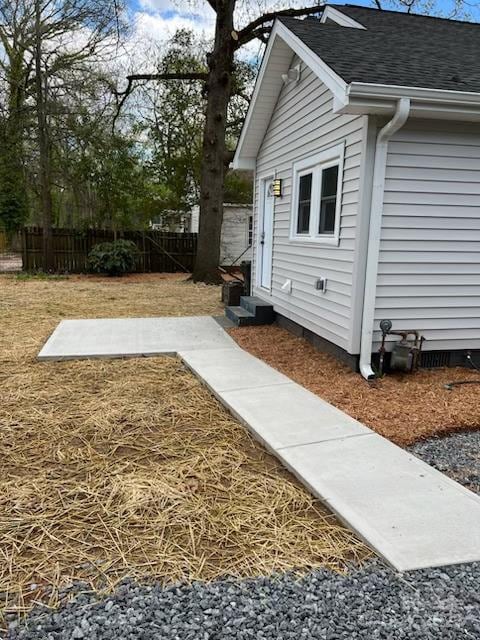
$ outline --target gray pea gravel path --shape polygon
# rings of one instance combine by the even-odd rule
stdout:
[[[415,444],[408,449],[415,455],[476,493],[480,493],[480,430],[470,432],[462,432],[439,438],[433,438]]]
[[[114,596],[101,600],[92,594],[78,595],[76,600],[55,612],[37,610],[31,613],[26,622],[17,628],[15,621],[7,636],[8,640],[200,640],[225,640],[259,638],[275,640],[338,639],[380,639],[411,640],[480,638],[480,564],[414,572],[399,576],[376,561],[343,577],[327,571],[315,571],[298,580],[289,575],[245,580],[228,580],[168,588],[139,586],[132,583],[121,584]]]

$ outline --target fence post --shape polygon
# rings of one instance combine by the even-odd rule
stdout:
[[[22,270],[26,270],[28,269],[27,256],[27,229],[23,227],[21,232],[21,236],[22,258]]]

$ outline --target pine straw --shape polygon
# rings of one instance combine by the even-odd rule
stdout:
[[[467,385],[456,387],[450,392],[443,386],[451,381],[468,380],[480,380],[480,373],[464,368],[449,368],[429,370],[421,370],[414,374],[389,374],[372,385],[331,356],[317,350],[305,340],[294,336],[284,329],[275,326],[232,329],[229,333],[242,347],[307,388],[400,446],[407,446],[418,440],[461,430],[480,428],[480,385]]]
[[[27,611],[36,601],[56,606],[60,590],[80,579],[96,589],[111,589],[126,576],[142,580],[155,579],[165,582],[215,578],[223,575],[252,576],[285,570],[301,570],[321,566],[344,572],[350,562],[360,562],[371,553],[263,450],[175,358],[163,358],[37,363],[34,356],[60,316],[129,315],[216,313],[219,291],[172,279],[134,282],[105,280],[25,281],[3,278],[0,282],[2,313],[0,344],[2,402],[0,406],[0,593],[4,610]]]

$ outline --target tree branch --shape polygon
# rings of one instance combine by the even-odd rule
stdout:
[[[117,100],[121,95],[121,98],[117,105],[117,109],[112,121],[112,131],[114,131],[117,119],[125,102],[133,90],[133,83],[136,81],[185,80],[192,81],[206,81],[208,78],[208,74],[204,72],[193,72],[189,73],[174,73],[152,74],[135,74],[127,76],[127,86],[124,92],[117,92],[116,94]]]
[[[260,33],[264,33],[268,27],[265,27],[266,23],[272,22],[278,17],[296,17],[309,15],[321,12],[325,9],[323,6],[316,5],[311,7],[306,7],[295,9],[286,9],[267,13],[254,20],[248,25],[238,32],[238,47],[248,42],[257,37],[257,30],[261,29]]]
[[[205,81],[209,78],[207,72],[189,72],[187,73],[173,73],[151,74],[136,74],[127,76],[127,80],[130,82],[136,81],[173,80]]]

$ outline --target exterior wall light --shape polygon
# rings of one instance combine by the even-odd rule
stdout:
[[[273,179],[273,193],[274,197],[282,197],[282,179]]]

